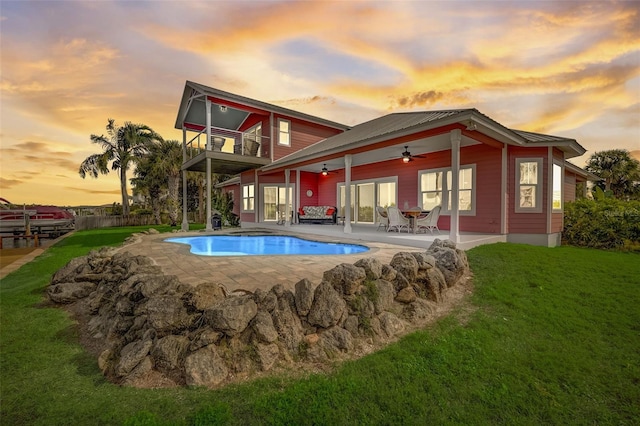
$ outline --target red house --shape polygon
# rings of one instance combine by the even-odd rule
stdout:
[[[233,192],[235,209],[244,228],[283,221],[287,225],[297,220],[295,213],[302,205],[337,206],[338,214],[344,219],[343,232],[349,234],[355,226],[370,226],[374,231],[378,220],[375,207],[396,205],[401,209],[415,206],[428,210],[440,204],[442,211],[437,225],[453,241],[460,242],[460,233],[478,233],[495,235],[498,240],[552,246],[559,245],[563,222],[563,203],[575,199],[576,184],[590,178],[586,172],[565,160],[585,154],[585,149],[573,139],[510,129],[474,109],[393,113],[352,127],[187,81],[175,126],[183,131],[183,170],[231,174],[238,176],[222,185],[225,191]],[[183,229],[188,229],[185,193],[183,209]],[[207,205],[207,227],[211,227],[211,208]],[[213,183],[208,179],[209,193]]]

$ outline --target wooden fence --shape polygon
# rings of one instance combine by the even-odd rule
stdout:
[[[120,215],[98,216],[76,216],[75,221],[75,230],[85,230],[109,227],[141,226],[146,225],[155,225],[153,216],[149,214],[150,215],[134,215],[124,216]]]

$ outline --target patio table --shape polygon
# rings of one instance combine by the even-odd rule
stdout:
[[[400,212],[404,215],[410,219],[410,225],[413,230],[413,234],[417,233],[417,228],[416,224],[417,218],[424,214],[428,214],[429,212],[430,211],[425,211],[421,209],[410,209]]]

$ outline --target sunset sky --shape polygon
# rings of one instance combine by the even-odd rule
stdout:
[[[391,112],[475,107],[507,127],[575,138],[589,152],[573,162],[581,167],[593,152],[615,148],[640,150],[640,2],[518,1],[311,1],[289,2],[263,1],[0,1],[0,133],[0,196],[16,203],[41,203],[63,205],[96,205],[121,201],[117,174],[81,179],[77,170],[83,159],[99,150],[89,142],[90,133],[102,134],[109,118],[147,124],[167,139],[181,139],[181,132],[173,128],[184,84],[188,80],[351,125]]]

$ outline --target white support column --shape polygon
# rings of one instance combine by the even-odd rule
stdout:
[[[285,227],[289,227],[291,224],[291,217],[289,207],[291,201],[289,196],[290,180],[290,169],[285,169],[285,219],[284,223]]]
[[[501,234],[506,235],[508,231],[507,222],[508,197],[509,197],[507,181],[508,181],[508,151],[507,144],[504,144],[502,149],[501,182],[501,225],[500,230]],[[473,182],[476,187],[476,191],[478,190],[477,186],[477,182]]]
[[[450,227],[450,232],[449,239],[456,244],[460,242],[459,227],[459,180],[460,158],[461,129],[455,129],[450,132],[451,146],[451,165],[452,179],[451,198]]]
[[[345,162],[345,211],[342,213],[344,217],[344,233],[352,233],[351,222],[351,213],[350,209],[351,203],[351,193],[350,189],[351,183],[351,173],[352,157],[350,153],[344,156]]]
[[[181,231],[188,231],[189,229],[187,210],[188,206],[187,199],[188,194],[187,189],[187,170],[182,168],[183,192],[183,200],[182,211],[183,215],[181,227]],[[183,165],[187,160],[186,137],[186,130],[183,126],[182,132],[183,136],[183,141],[182,145],[183,151]]]
[[[297,215],[296,213],[301,206],[301,201],[302,193],[301,195],[300,173],[300,169],[296,169],[296,196],[294,197],[295,201],[295,204],[293,205],[294,217],[295,218],[294,222],[297,223]]]
[[[207,157],[206,160],[206,179],[207,193],[206,216],[206,222],[205,229],[208,231],[212,230],[211,215],[212,217],[211,198],[212,191],[211,168],[211,159]],[[206,149],[207,151],[211,150],[211,102],[207,97],[206,102],[206,136],[207,134]]]

